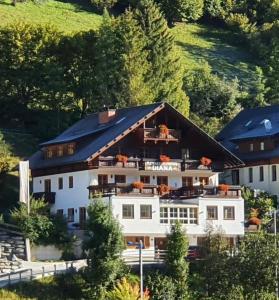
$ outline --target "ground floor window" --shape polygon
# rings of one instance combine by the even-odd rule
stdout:
[[[140,218],[143,219],[152,219],[152,205],[140,205]]]
[[[150,246],[150,240],[149,236],[125,236],[124,239],[125,244],[128,249],[138,249],[139,247],[140,241],[142,241],[144,249],[145,248],[149,248]]]
[[[198,222],[198,208],[194,207],[161,207],[160,210],[160,223],[165,224],[173,224],[177,220],[184,224],[197,224]]]
[[[74,222],[74,208],[69,208],[68,211],[68,217],[67,218],[68,222]]]
[[[123,204],[122,209],[122,218],[125,219],[134,219],[134,205],[130,204]]]

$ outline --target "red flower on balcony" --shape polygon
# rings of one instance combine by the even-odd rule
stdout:
[[[170,187],[168,185],[162,184],[158,186],[158,191],[160,195],[165,195],[163,194],[169,193],[170,189]]]
[[[170,157],[166,155],[160,155],[160,161],[163,162],[170,162]]]
[[[212,160],[206,157],[202,157],[200,160],[200,162],[203,166],[207,166],[207,167],[211,165],[212,164]]]
[[[227,194],[229,189],[229,185],[225,184],[220,184],[218,187],[219,191],[221,191],[225,193],[226,196]]]
[[[168,127],[164,124],[162,124],[158,126],[159,128],[159,133],[163,135],[168,136],[169,135],[169,131]]]
[[[144,183],[139,181],[140,182],[133,182],[132,185],[133,188],[142,190],[144,186]]]
[[[127,163],[128,159],[128,157],[124,155],[119,154],[117,155],[116,156],[116,160],[119,162]]]
[[[257,226],[261,224],[261,220],[257,217],[251,217],[248,221],[249,224],[252,225],[257,225]]]

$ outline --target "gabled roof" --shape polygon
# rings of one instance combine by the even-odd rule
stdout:
[[[76,123],[57,137],[47,142],[41,144],[41,146],[53,145],[75,141],[80,141],[80,145],[73,155],[60,157],[56,157],[51,159],[44,159],[42,151],[36,152],[30,159],[30,169],[42,169],[89,161],[98,156],[103,152],[130,132],[135,129],[152,116],[165,108],[176,115],[185,125],[189,126],[200,135],[207,139],[208,143],[216,150],[225,155],[230,164],[235,166],[244,164],[235,155],[231,153],[215,140],[209,136],[189,120],[182,115],[170,105],[166,103],[156,103],[152,104],[122,109],[117,110],[116,117],[110,122],[104,125],[99,125],[98,117],[98,113],[92,114]],[[82,138],[87,137],[86,140]]]
[[[263,139],[273,137],[279,134],[279,105],[275,105],[271,106],[249,109],[242,110],[228,125],[224,127],[216,137],[217,140],[221,142],[224,146],[243,160],[245,161],[263,159],[271,158],[275,157],[279,157],[279,147],[274,149],[275,150],[257,152],[245,154],[238,151],[237,143],[241,141],[257,139]],[[265,122],[269,123],[269,126],[265,127]]]

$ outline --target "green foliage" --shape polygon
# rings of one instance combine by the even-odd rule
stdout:
[[[205,15],[206,15],[210,18],[216,19],[225,20],[226,18],[232,10],[234,5],[234,1],[230,0],[205,0],[204,6]]]
[[[133,284],[129,283],[125,277],[118,282],[112,291],[107,292],[105,298],[108,300],[123,300],[121,299],[130,300],[138,300],[140,297],[140,289],[138,284]],[[145,292],[142,299],[144,300],[148,300],[149,298],[148,294],[149,293]]]
[[[248,217],[249,213],[250,213],[251,209],[257,209],[259,214],[258,217],[261,219],[267,218],[268,220],[268,213],[269,213],[275,208],[277,204],[277,200],[275,196],[272,196],[265,192],[263,192],[257,193],[256,197],[255,195],[255,191],[247,187],[242,188],[242,196],[244,200],[246,216]]]
[[[170,233],[167,238],[166,257],[165,262],[166,260],[166,266],[168,274],[174,280],[176,287],[176,296],[180,299],[188,299],[187,279],[188,275],[188,264],[185,258],[188,252],[188,245],[189,247],[188,240],[186,234],[183,230],[180,222],[176,222],[176,223],[172,225]]]
[[[195,21],[202,17],[203,13],[204,4],[203,0],[174,0],[176,1],[168,0],[158,0],[157,2],[159,3],[162,10],[168,22],[168,24],[173,25],[175,21]]]
[[[149,103],[153,100],[152,94],[147,81],[146,76],[149,65],[147,61],[147,51],[145,50],[146,40],[142,31],[131,11],[127,11],[117,19],[109,17],[107,13],[104,17],[104,22],[100,29],[97,50],[98,54],[97,73],[97,83],[100,102],[109,105],[121,107],[137,105]]]
[[[102,11],[102,10],[106,8],[107,9],[108,9],[114,6],[117,1],[118,0],[91,0],[91,3],[100,10]]]
[[[274,104],[278,104],[279,102],[279,38],[272,43],[274,43],[273,48],[271,52],[271,55],[268,61],[269,66],[267,72],[267,84],[269,88],[269,90],[268,95],[271,103]],[[279,31],[279,21],[278,23],[278,33]]]
[[[0,131],[0,175],[9,171],[10,171],[12,164],[11,152],[9,147],[5,142],[3,134]]]
[[[176,298],[176,286],[172,278],[172,277],[167,276],[156,271],[156,272],[151,273],[146,277],[145,282],[146,287],[147,287],[151,294],[152,298],[152,300],[175,300]]]
[[[48,245],[55,245],[62,249],[66,245],[67,247],[71,245],[72,239],[68,234],[67,229],[67,225],[66,221],[63,217],[57,216],[51,216],[49,211],[49,207],[47,203],[43,200],[37,200],[30,198],[30,213],[28,214],[27,204],[21,202],[18,208],[14,208],[11,212],[11,221],[20,228],[26,238],[29,238],[31,243],[37,244]]]
[[[104,295],[104,293],[108,286],[112,285],[117,278],[121,278],[123,273],[123,262],[121,258],[121,254],[124,249],[124,241],[119,223],[115,220],[109,207],[100,199],[93,199],[87,210],[88,214],[87,229],[88,235],[88,239],[84,241],[84,249],[88,251],[88,257],[90,260],[88,271],[88,280],[92,285],[92,295],[93,299],[101,299]]]

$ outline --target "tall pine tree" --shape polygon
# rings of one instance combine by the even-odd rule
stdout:
[[[189,99],[182,90],[184,69],[179,58],[178,52],[175,46],[174,38],[169,29],[167,23],[159,9],[158,5],[151,0],[142,0],[138,6],[135,14],[145,35],[147,42],[145,48],[148,52],[148,56],[147,58],[150,65],[148,76],[149,84],[151,87],[154,94],[154,101],[167,101],[182,112],[184,115],[188,115],[189,109]]]
[[[147,60],[146,39],[141,28],[133,16],[132,12],[129,10],[116,19],[109,17],[107,13],[104,17],[104,21],[99,33],[98,50],[97,76],[98,96],[101,102],[105,104],[120,107],[145,104],[152,102],[153,98],[151,90],[146,79],[146,75],[149,68],[149,64]]]

